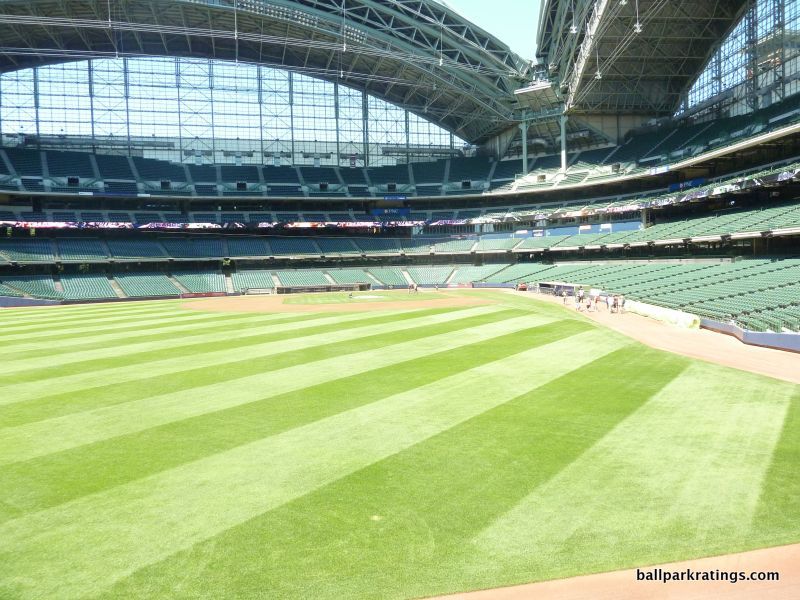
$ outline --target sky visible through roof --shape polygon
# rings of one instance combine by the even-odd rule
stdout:
[[[453,8],[466,18],[509,45],[511,49],[524,58],[533,59],[535,50],[537,27],[541,0],[445,0],[441,2]]]

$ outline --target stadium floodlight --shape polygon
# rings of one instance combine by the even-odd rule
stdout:
[[[638,34],[642,32],[642,27],[639,16],[639,9],[638,0],[636,0],[635,3],[636,21],[634,25],[634,31],[637,35]]]
[[[572,23],[570,27],[569,32],[574,35],[578,32],[577,28],[575,24],[575,5],[574,0],[572,0],[571,7]]]

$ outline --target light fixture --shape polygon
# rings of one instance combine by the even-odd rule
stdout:
[[[572,24],[571,25],[569,30],[570,34],[574,35],[577,34],[578,30],[575,24],[575,5],[574,0],[572,0],[571,7]]]
[[[639,35],[642,31],[642,26],[639,17],[639,11],[638,0],[635,0],[636,20],[635,24],[634,25],[634,32]]]
[[[600,47],[596,46],[596,63],[597,67],[596,72],[594,77],[597,81],[602,79],[602,74],[600,69],[599,48]]]

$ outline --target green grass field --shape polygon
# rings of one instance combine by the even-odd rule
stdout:
[[[800,541],[800,386],[652,350],[554,305],[487,291],[497,304],[473,307],[332,314],[209,313],[185,310],[173,301],[3,311],[0,352],[0,598],[406,598],[534,581]]]

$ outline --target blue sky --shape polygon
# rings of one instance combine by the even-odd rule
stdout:
[[[508,44],[513,50],[525,58],[533,59],[535,50],[535,43],[539,12],[540,0],[444,0],[444,3],[449,5],[471,21]]]

